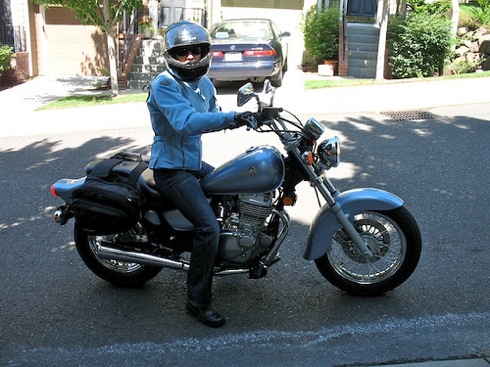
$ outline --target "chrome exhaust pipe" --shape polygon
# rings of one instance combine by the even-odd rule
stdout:
[[[181,261],[172,260],[149,254],[141,253],[140,252],[124,251],[111,247],[100,245],[97,252],[97,256],[102,259],[115,260],[136,263],[140,264],[165,268],[170,268],[176,270],[181,270],[188,271],[189,265]]]
[[[187,271],[189,270],[189,264],[179,261],[172,260],[149,254],[116,249],[116,248],[101,245],[98,247],[97,256],[101,259],[114,260],[159,267]],[[214,276],[220,276],[243,274],[248,273],[250,269],[222,269],[214,272]]]

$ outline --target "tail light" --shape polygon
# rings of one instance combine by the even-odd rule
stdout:
[[[267,50],[249,50],[244,52],[244,56],[249,57],[253,56],[254,57],[274,56],[276,55],[276,53],[274,49],[269,49]]]
[[[222,53],[224,52],[218,51],[212,51],[212,57],[215,58],[222,58],[224,54]]]
[[[52,184],[50,190],[50,191],[52,195],[52,196],[57,197],[59,196],[56,191],[55,184]]]

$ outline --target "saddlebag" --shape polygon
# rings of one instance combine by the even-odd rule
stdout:
[[[147,168],[147,163],[142,161],[136,164],[127,177],[120,174],[116,174],[111,170],[125,161],[124,157],[116,155],[97,164],[87,176],[83,186],[73,192],[73,212],[78,227],[94,235],[104,235],[124,232],[133,227],[140,218],[143,199],[137,188],[138,179],[143,171]]]

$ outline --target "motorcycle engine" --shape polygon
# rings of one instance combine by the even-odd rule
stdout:
[[[224,219],[220,237],[219,250],[219,257],[224,260],[236,263],[244,263],[261,253],[271,245],[275,237],[265,232],[267,222],[266,221],[273,209],[273,193],[257,194],[241,195],[228,198],[225,205],[226,214]]]

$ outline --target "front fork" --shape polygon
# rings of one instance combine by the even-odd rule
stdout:
[[[302,159],[301,154],[297,148],[292,151],[302,164],[308,174],[310,181],[315,188],[317,188],[326,201],[332,213],[334,214],[338,221],[343,227],[359,251],[366,259],[370,259],[373,255],[367,244],[357,231],[353,223],[349,220],[349,216],[344,212],[342,208],[333,196],[337,191],[333,185],[328,179],[317,174],[313,166],[305,163],[304,159]]]

